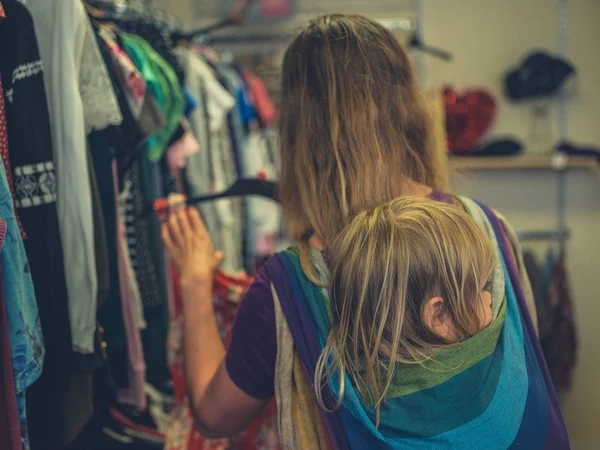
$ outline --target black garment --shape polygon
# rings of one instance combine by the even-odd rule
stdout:
[[[62,249],[56,207],[55,175],[53,161],[53,151],[47,102],[40,57],[32,18],[26,8],[16,0],[5,0],[3,4],[8,18],[0,24],[0,70],[6,95],[6,107],[10,157],[15,188],[16,206],[27,236],[25,245],[35,289],[46,349],[44,374],[51,377],[56,381],[64,381],[70,367],[71,351],[71,337]]]
[[[90,181],[92,204],[92,210],[94,222],[94,235],[97,277],[98,283],[98,295],[97,308],[100,309],[109,294],[111,281],[110,276],[110,260],[108,246],[106,236],[106,228],[98,184],[93,164],[93,160],[90,147],[88,142],[88,170]]]
[[[116,383],[120,387],[128,387],[127,360],[127,345],[125,328],[122,309],[118,267],[117,240],[118,232],[117,228],[116,203],[112,165],[114,154],[103,132],[97,131],[89,134],[88,141],[90,145],[93,163],[104,217],[109,261],[110,277],[111,281],[107,298],[99,310],[99,321],[104,330],[104,339],[108,345],[106,349],[108,354],[111,371]]]
[[[139,161],[134,161],[125,176],[125,186],[129,194],[126,199],[126,213],[125,217],[127,240],[131,260],[138,284],[143,305],[150,308],[162,305],[165,301],[157,276],[157,272],[150,246],[150,237],[146,218],[141,218],[145,207]]]
[[[24,242],[33,280],[46,351],[42,375],[27,391],[28,426],[32,449],[53,448],[62,438],[54,420],[60,416],[60,406],[55,400],[63,396],[71,380],[73,357],[63,255],[56,206],[55,174],[53,162],[53,151],[48,110],[42,68],[33,21],[27,9],[16,0],[2,0],[7,18],[0,25],[0,69],[5,91],[10,160],[15,189],[16,204],[27,238]]]

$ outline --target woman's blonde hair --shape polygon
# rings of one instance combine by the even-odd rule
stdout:
[[[480,295],[493,269],[495,255],[493,247],[484,232],[470,216],[457,206],[422,198],[405,197],[362,211],[344,228],[328,247],[331,273],[330,289],[333,313],[333,323],[328,340],[319,360],[315,374],[315,388],[320,404],[327,408],[322,396],[323,387],[335,377],[339,382],[338,408],[344,394],[344,374],[348,375],[354,386],[367,402],[377,406],[377,411],[384,400],[397,363],[422,363],[430,359],[435,349],[473,336],[480,328]],[[444,300],[441,312],[454,326],[456,339],[449,341],[428,326],[423,315],[425,303],[436,296]]]
[[[366,208],[388,201],[403,194],[403,181],[408,179],[438,189],[445,188],[446,178],[445,152],[440,148],[436,148],[432,134],[431,119],[418,86],[406,52],[390,31],[376,22],[362,16],[352,15],[329,15],[315,19],[297,37],[286,52],[283,65],[281,106],[280,110],[281,184],[279,195],[291,237],[299,244],[304,271],[311,275],[309,239],[314,232],[328,244],[350,216]]]

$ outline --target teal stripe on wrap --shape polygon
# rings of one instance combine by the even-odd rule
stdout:
[[[502,333],[499,342],[494,353],[461,373],[433,388],[389,400],[386,404],[380,425],[380,430],[387,438],[427,438],[441,434],[472,421],[488,408],[496,392],[501,372],[504,353],[504,339]],[[387,417],[393,417],[392,423],[388,423]]]
[[[520,427],[528,391],[529,382],[525,362],[523,331],[515,296],[511,289],[506,289],[507,312],[503,334],[504,352],[500,377],[496,391],[488,408],[479,416],[473,420],[461,426],[449,431],[427,439],[413,438],[401,439],[387,438],[390,448],[395,449],[428,450],[435,449],[461,450],[506,449],[511,445]],[[506,267],[503,262],[504,270],[507,278]]]
[[[297,253],[294,249],[290,249],[283,252],[294,266],[297,278],[300,283],[303,296],[317,326],[319,337],[323,347],[327,340],[331,324],[325,300],[318,286],[311,282],[304,273]]]

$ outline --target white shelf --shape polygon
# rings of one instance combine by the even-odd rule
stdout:
[[[551,170],[574,169],[584,169],[596,171],[600,171],[600,164],[593,158],[577,156],[573,156],[564,158],[551,155],[531,155],[531,156],[481,157],[462,157],[450,156],[450,164],[453,169],[461,171],[466,170],[486,170],[490,171],[513,170]]]

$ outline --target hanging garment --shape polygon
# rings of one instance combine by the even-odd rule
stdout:
[[[175,397],[168,427],[165,434],[166,438],[165,450],[275,450],[279,448],[279,438],[277,428],[277,418],[274,402],[270,403],[249,426],[246,431],[233,438],[214,440],[204,439],[195,428],[187,394],[184,371],[183,322],[182,298],[179,289],[177,273],[173,270],[173,274],[175,293],[170,326],[168,344],[169,364],[175,389]],[[217,323],[221,337],[227,347],[231,338],[231,332],[239,302],[252,280],[243,276],[229,276],[219,271],[215,279],[214,296],[213,301]]]
[[[29,444],[25,400],[25,391],[38,379],[41,374],[44,357],[44,344],[31,272],[18,222],[15,214],[14,201],[9,185],[4,165],[0,163],[0,216],[6,223],[6,236],[2,253],[2,269],[3,289],[8,319],[14,380],[20,424],[21,440],[25,449],[29,449]],[[0,92],[0,154],[5,155],[9,154],[7,125],[4,107],[4,92]]]
[[[235,104],[234,99],[218,82],[206,64],[199,55],[188,49],[178,49],[177,54],[185,68],[185,86],[199,101],[199,106],[192,113],[189,118],[190,127],[200,147],[200,151],[188,159],[185,174],[185,180],[186,194],[192,197],[213,192],[213,171],[211,153],[210,149],[212,144],[212,130],[223,126],[227,113]],[[201,213],[212,241],[215,248],[220,248],[220,231],[214,204],[210,202],[198,206]]]
[[[183,85],[184,75],[183,70],[174,52],[176,46],[172,38],[172,33],[167,23],[158,21],[126,20],[118,22],[119,28],[122,30],[139,36],[149,43],[152,47],[172,68],[175,73],[179,83]]]
[[[147,325],[145,320],[142,301],[140,291],[139,284],[136,278],[131,259],[130,249],[129,248],[127,238],[127,232],[125,223],[125,219],[128,213],[127,211],[128,199],[130,195],[130,184],[126,183],[119,197],[119,205],[120,215],[123,222],[120,231],[121,235],[119,237],[125,244],[123,247],[125,268],[126,274],[130,281],[136,321],[136,326],[141,330],[147,329]]]
[[[0,307],[0,431],[0,448],[7,450],[22,450],[21,441],[19,419],[19,413],[17,407],[16,391],[14,381],[8,327],[8,321],[6,313],[6,305],[3,293],[2,276],[0,272]],[[7,229],[6,221],[0,218],[0,253],[3,247]]]
[[[182,88],[172,67],[143,39],[138,36],[122,33],[121,38],[124,49],[139,70],[146,81],[149,90],[153,94],[164,114],[167,124],[158,131],[148,143],[147,148],[148,157],[152,163],[161,159],[173,135],[179,127],[181,118],[184,114],[185,102]]]
[[[64,343],[70,358],[69,365],[62,368],[65,372],[64,380],[58,383],[48,375],[50,366],[45,363],[42,375],[27,391],[28,428],[32,448],[36,450],[53,450],[70,444],[74,441],[91,419],[94,411],[92,382],[94,373],[105,361],[100,345],[102,329],[98,328],[95,354],[72,353],[70,339]],[[104,221],[95,174],[91,164],[92,158],[88,147],[89,173],[92,196],[92,204],[94,215],[95,252],[98,283],[97,303],[100,307],[108,296],[110,284],[108,254]],[[68,313],[65,320],[68,328]],[[46,331],[42,321],[42,330]]]
[[[120,75],[120,80],[129,88],[125,90],[128,103],[130,109],[135,118],[139,118],[142,108],[147,88],[146,82],[127,54],[121,48],[116,41],[116,37],[112,31],[106,27],[100,27],[98,33],[107,48],[113,57],[113,64],[114,68],[119,68],[116,72]]]
[[[123,173],[142,150],[149,139],[166,124],[164,117],[152,95],[147,88],[146,82],[129,57],[115,41],[116,37],[113,32],[105,27],[96,27],[100,51],[107,67],[123,118],[122,124],[115,126],[110,126],[105,131],[111,146],[116,150],[121,170],[119,177],[121,185]]]
[[[161,383],[168,379],[169,374],[167,365],[166,348],[165,343],[167,339],[169,318],[168,305],[170,275],[167,270],[164,245],[163,245],[159,223],[154,215],[150,215],[146,223],[150,247],[149,247],[159,286],[159,294],[162,300],[158,307],[145,309],[145,315],[148,326],[144,333],[144,347],[146,358],[146,364],[148,368],[148,380],[153,383]],[[164,175],[169,172],[163,168],[163,161],[150,162],[147,152],[143,152],[140,158],[140,170],[143,199],[143,206],[153,204],[155,199],[165,197],[165,182]]]
[[[565,256],[564,250],[555,261],[551,273],[550,286],[547,292],[548,302],[552,309],[550,315],[551,319],[550,326],[551,331],[541,341],[552,379],[557,390],[562,391],[568,391],[572,384],[572,378],[577,359],[577,333],[574,319],[573,304],[571,298],[570,285],[566,269]]]
[[[262,127],[266,128],[270,126],[275,122],[276,116],[276,110],[273,102],[263,81],[249,71],[244,71],[243,74],[246,81],[249,86],[257,113],[261,123]]]
[[[160,291],[157,273],[150,248],[150,239],[147,220],[143,215],[146,205],[143,195],[139,161],[135,161],[125,175],[125,183],[129,192],[126,202],[126,212],[125,216],[128,244],[133,269],[139,284],[143,307],[154,307],[164,304],[165,297]]]
[[[128,356],[128,376],[129,384],[126,389],[120,389],[118,393],[118,401],[123,404],[135,406],[141,409],[146,409],[146,399],[144,387],[146,380],[146,369],[142,347],[140,328],[138,321],[138,316],[135,309],[134,288],[133,282],[129,276],[126,246],[125,227],[120,210],[117,162],[112,160],[114,194],[116,213],[117,245],[119,280],[121,296],[121,303],[126,333]]]
[[[505,283],[498,287],[495,281],[492,290],[492,309],[499,305],[499,313],[489,326],[473,337],[454,346],[437,351],[434,359],[450,369],[441,371],[422,365],[401,365],[393,378],[381,416],[380,427],[375,427],[375,412],[363,402],[346,375],[345,392],[340,410],[331,414],[319,408],[321,421],[315,425],[314,409],[297,410],[293,407],[302,401],[317,406],[311,386],[306,386],[313,378],[317,360],[328,337],[331,320],[331,306],[328,292],[309,280],[301,268],[298,252],[292,249],[274,257],[265,266],[272,282],[277,321],[276,397],[279,409],[280,431],[284,448],[314,449],[314,442],[319,442],[323,427],[327,432],[330,447],[337,448],[363,449],[368,448],[468,449],[491,448],[498,449],[517,448],[570,449],[569,441],[556,396],[529,313],[530,291],[520,256],[520,248],[514,232],[490,210],[462,196],[460,201],[468,212],[486,231],[496,250],[498,267],[505,275]],[[305,380],[294,376],[294,361],[298,356],[308,376]],[[327,280],[326,263],[316,260],[320,280]],[[333,395],[339,394],[339,383],[334,379],[330,384]],[[473,396],[473,386],[478,386],[477,395]]]
[[[25,7],[16,0],[5,0],[4,4],[9,18],[0,25],[0,69],[3,87],[6,94],[6,116],[10,151],[5,156],[9,160],[15,187],[14,196],[17,210],[27,238],[24,242],[36,294],[46,351],[43,377],[48,377],[57,388],[64,386],[70,369],[71,353],[71,338],[66,283],[56,205],[56,185],[51,134],[43,75],[41,70],[22,71],[32,62],[40,60],[35,32],[31,16]]]
[[[119,124],[122,119],[115,96],[90,23],[82,3],[78,0],[23,0],[32,14],[40,46],[41,61],[32,61],[29,72],[41,70],[43,61],[45,82],[52,128],[57,176],[60,181],[57,186],[57,198],[58,214],[65,264],[69,269],[66,274],[73,348],[80,353],[93,353],[96,322],[97,284],[94,250],[94,236],[90,187],[87,172],[86,133],[95,129],[103,129],[110,125]]]
[[[109,357],[110,368],[116,384],[119,388],[129,386],[128,377],[128,354],[126,334],[121,299],[122,294],[119,279],[119,272],[117,242],[117,222],[112,164],[114,155],[103,132],[92,132],[88,137],[102,206],[105,223],[107,246],[109,253],[110,285],[109,294],[98,312],[98,320],[104,331],[104,338],[107,344],[106,351]]]
[[[265,259],[277,252],[282,218],[280,205],[271,200],[254,197],[249,197],[244,199],[247,210],[246,230],[248,247],[247,252],[248,256],[252,262]],[[261,176],[268,180],[275,180],[276,169],[271,162],[263,135],[256,130],[252,130],[246,139],[242,156],[243,178],[255,178]]]
[[[192,133],[188,131],[184,134],[182,138],[169,147],[167,151],[167,158],[170,174],[176,177],[180,171],[186,167],[187,161],[188,158],[199,152],[200,148]]]
[[[547,292],[544,288],[544,280],[541,268],[532,252],[528,251],[524,251],[524,261],[529,278],[531,282],[532,288],[534,295],[536,307],[538,315],[538,321],[539,337],[541,341],[552,332],[552,319],[553,315]]]

